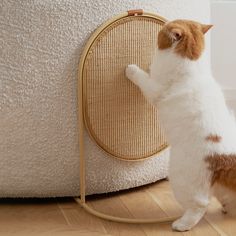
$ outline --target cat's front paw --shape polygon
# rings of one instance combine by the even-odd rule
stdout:
[[[172,229],[176,231],[180,231],[181,232],[190,230],[192,227],[193,226],[186,223],[188,222],[183,221],[185,220],[179,219],[175,221],[174,221],[172,225]]]
[[[136,82],[136,76],[139,70],[139,67],[136,65],[134,64],[129,65],[127,66],[125,71],[126,77],[134,83]]]

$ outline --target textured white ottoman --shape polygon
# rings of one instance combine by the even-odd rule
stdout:
[[[84,44],[92,32],[102,23],[115,15],[130,9],[142,8],[147,11],[155,12],[169,19],[180,18],[189,18],[209,23],[209,1],[197,0],[100,0],[96,1],[88,0],[26,0],[22,1],[8,0],[0,0],[0,168],[0,197],[36,197],[69,196],[79,195],[79,173],[77,107],[77,73],[79,57]],[[164,151],[158,158],[152,158],[143,162],[129,163],[109,157],[102,151],[86,135],[87,179],[87,194],[115,191],[142,185],[158,180],[167,176],[167,169],[169,150]]]

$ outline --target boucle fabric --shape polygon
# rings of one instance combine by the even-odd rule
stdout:
[[[22,1],[8,0],[0,0],[0,168],[0,197],[35,197],[74,196],[79,194],[79,163],[78,140],[77,111],[77,73],[79,58],[83,46],[90,35],[100,24],[112,17],[129,9],[141,8],[148,11],[155,12],[169,19],[180,18],[189,18],[207,23],[209,22],[209,2],[201,0],[102,0],[95,1],[89,0],[26,0]],[[130,163],[115,159],[108,156],[94,144],[86,134],[87,193],[89,194],[106,192],[129,188],[152,182],[167,176],[168,149],[157,158],[152,158],[142,162]]]

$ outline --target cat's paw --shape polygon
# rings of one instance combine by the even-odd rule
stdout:
[[[137,72],[138,74],[139,68],[137,65],[133,64],[127,66],[125,71],[126,77],[130,80],[135,83],[136,77]]]
[[[192,227],[193,226],[186,223],[188,222],[183,221],[185,220],[179,219],[175,221],[174,221],[172,225],[172,229],[176,231],[180,231],[181,232],[190,230]]]

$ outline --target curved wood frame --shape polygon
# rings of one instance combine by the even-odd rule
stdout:
[[[111,32],[112,29],[118,25],[122,24],[125,22],[129,22],[133,20],[131,19],[136,17],[135,12],[138,12],[137,16],[139,19],[143,18],[146,20],[154,20],[157,26],[159,22],[161,26],[163,24],[167,21],[164,18],[147,13],[140,14],[141,10],[133,10],[128,13],[121,15],[114,18],[104,24],[95,31],[90,38],[87,43],[82,53],[80,62],[79,67],[79,75],[82,86],[83,102],[83,114],[84,124],[92,140],[94,140],[96,145],[112,157],[126,161],[139,161],[154,157],[156,155],[168,147],[168,145],[165,140],[162,130],[159,129],[158,134],[158,141],[160,141],[160,145],[154,147],[141,155],[133,156],[122,154],[118,154],[115,150],[108,145],[107,147],[103,141],[104,137],[101,140],[101,136],[98,136],[94,129],[94,121],[92,125],[90,122],[90,115],[87,108],[88,90],[83,90],[86,86],[86,82],[84,78],[85,69],[88,67],[87,63],[91,53],[103,37],[106,37],[107,32]]]
[[[117,16],[109,20],[100,26],[93,34],[89,39],[87,43],[81,56],[79,67],[78,76],[79,81],[78,82],[78,102],[79,110],[78,108],[79,128],[79,144],[80,152],[79,150],[80,158],[80,198],[75,198],[76,201],[88,212],[100,218],[108,220],[117,222],[132,223],[153,223],[170,222],[176,219],[178,217],[167,217],[160,219],[135,219],[115,217],[101,213],[89,207],[86,203],[86,196],[85,198],[86,193],[85,188],[86,190],[85,168],[84,149],[84,111],[83,88],[83,72],[84,62],[91,45],[98,36],[103,29],[107,27],[115,21],[130,16],[130,13],[133,13],[132,16],[139,15],[141,15],[145,17],[154,18],[165,22],[165,19],[157,15],[150,13],[142,12],[142,10],[133,10]],[[141,161],[139,159],[134,161]]]

